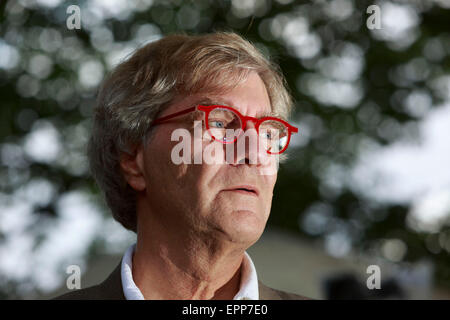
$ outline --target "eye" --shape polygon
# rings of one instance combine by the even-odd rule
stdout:
[[[213,121],[210,120],[210,124],[212,127],[219,128],[223,128],[225,127],[225,123],[222,121],[215,120]]]
[[[269,139],[273,138],[272,137],[272,136],[271,132],[267,131],[264,133],[264,138]]]
[[[279,136],[279,133],[277,129],[275,128],[269,128],[271,129],[266,129],[261,131],[262,138],[269,140],[272,140]]]

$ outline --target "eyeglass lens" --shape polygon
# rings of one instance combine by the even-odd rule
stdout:
[[[236,113],[231,110],[223,108],[215,108],[209,112],[208,119],[208,124],[211,134],[215,139],[225,143],[233,142],[243,131],[242,128],[243,126],[240,118]],[[274,153],[279,152],[285,148],[288,141],[288,129],[282,122],[274,120],[266,120],[259,124],[258,130],[260,139],[267,151]]]

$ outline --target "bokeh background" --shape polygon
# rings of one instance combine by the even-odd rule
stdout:
[[[317,298],[450,298],[450,0],[357,0],[303,1],[281,0],[199,0],[195,1],[121,0],[66,1],[58,0],[1,0],[0,7],[0,299],[45,298],[66,291],[67,265],[78,264],[83,272],[82,287],[102,281],[116,265],[127,246],[134,242],[134,235],[124,230],[112,219],[88,171],[85,150],[97,89],[105,75],[138,47],[174,32],[202,33],[217,30],[236,31],[251,41],[281,66],[296,102],[293,121],[301,130],[293,138],[288,162],[281,165],[267,232],[250,251],[260,276],[266,284]],[[380,265],[382,273],[381,290],[368,290],[366,267],[373,264]],[[78,5],[81,10],[81,30],[69,30],[66,25],[69,5]],[[370,4],[381,8],[381,29],[369,30],[366,24]]]

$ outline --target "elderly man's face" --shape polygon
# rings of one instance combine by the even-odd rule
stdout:
[[[219,238],[248,245],[256,241],[263,231],[270,212],[273,190],[276,180],[276,170],[269,175],[261,174],[262,167],[274,166],[275,156],[268,155],[265,151],[258,151],[259,160],[266,162],[254,164],[244,161],[254,149],[246,148],[246,154],[237,154],[235,163],[207,164],[194,164],[194,132],[192,120],[188,115],[176,121],[157,126],[143,151],[143,180],[145,180],[145,189],[141,193],[142,200],[152,209],[151,214],[170,232],[188,232],[193,235]],[[204,97],[233,106],[244,115],[258,117],[271,111],[270,101],[264,83],[256,73],[251,73],[247,80],[232,90],[218,95],[198,94],[178,99],[163,112],[160,117],[185,109]],[[180,142],[171,140],[171,135],[174,129],[185,128],[192,134],[192,164],[174,164],[171,158],[172,148]],[[243,186],[251,186],[256,189],[256,194],[236,189]],[[202,140],[203,147],[212,143],[223,145],[219,142]],[[247,122],[247,130],[253,128],[253,123]]]

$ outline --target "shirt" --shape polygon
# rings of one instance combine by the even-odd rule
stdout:
[[[241,278],[239,291],[237,293],[232,300],[259,300],[258,280],[256,270],[250,257],[245,251],[243,262],[241,266]],[[132,274],[132,258],[136,245],[132,244],[126,251],[123,257],[121,265],[121,278],[124,295],[127,300],[144,300],[144,297],[139,289],[134,282]]]

